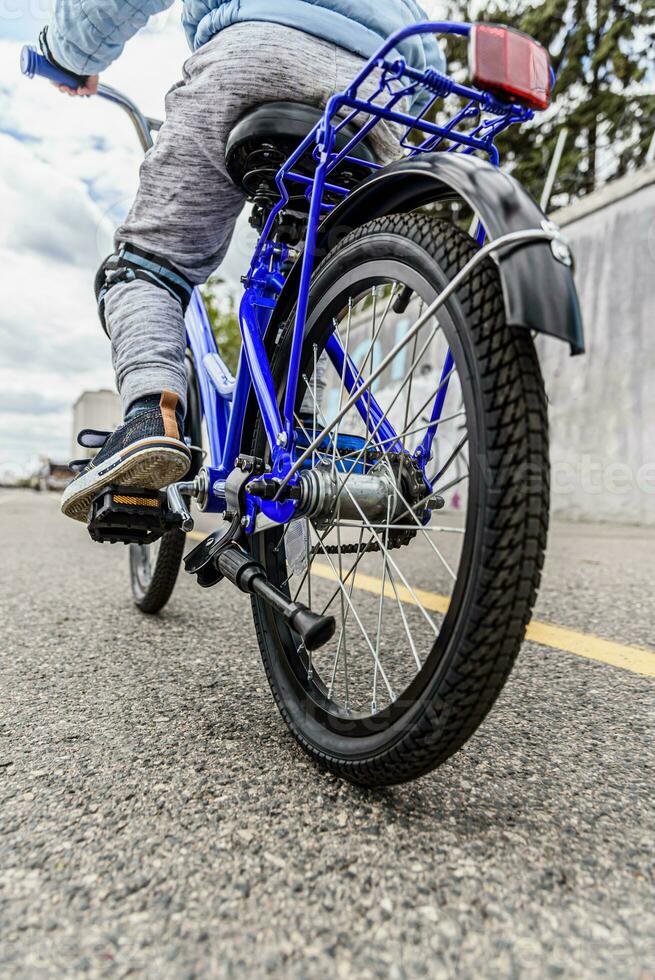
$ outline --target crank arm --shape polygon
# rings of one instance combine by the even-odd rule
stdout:
[[[195,490],[195,482],[179,482],[181,483],[171,484],[166,489],[166,496],[168,508],[171,513],[177,515],[180,521],[180,527],[185,533],[194,529],[194,522],[185,500],[183,494],[194,494]]]

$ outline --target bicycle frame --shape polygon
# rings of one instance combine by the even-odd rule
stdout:
[[[329,100],[322,118],[283,165],[276,178],[280,198],[267,219],[250,266],[239,311],[243,348],[236,379],[232,378],[218,352],[201,301],[195,296],[187,315],[188,339],[197,367],[209,441],[211,500],[207,509],[221,510],[224,506],[223,484],[241,447],[241,424],[252,385],[260,408],[271,452],[272,474],[284,480],[292,466],[295,436],[294,413],[311,279],[314,267],[316,239],[321,217],[335,206],[324,201],[326,192],[346,197],[349,190],[328,180],[330,174],[345,158],[376,170],[381,165],[364,162],[356,155],[356,147],[382,119],[403,128],[400,144],[410,156],[431,152],[447,140],[447,152],[484,152],[495,166],[500,162],[494,138],[509,125],[533,118],[532,110],[504,102],[489,93],[459,83],[430,68],[422,72],[410,67],[395,51],[397,45],[410,36],[424,33],[470,35],[470,23],[430,22],[411,26],[392,35],[363,68],[348,89]],[[281,269],[288,256],[288,248],[273,241],[276,218],[288,203],[290,184],[303,184],[310,205],[284,403],[280,412],[263,338],[284,281]],[[444,383],[432,408],[431,424],[416,454],[427,461],[447,391],[447,379],[453,365],[452,355],[448,354],[442,372]],[[435,101],[456,95],[467,102],[446,125],[441,126],[425,118]],[[249,511],[261,510],[274,520],[283,521],[292,516],[294,506],[255,500]],[[370,390],[356,402],[360,414],[374,429],[382,414]],[[336,134],[358,116],[359,132],[338,152],[334,150]],[[293,168],[312,146],[317,165],[313,178],[299,173]],[[341,376],[345,356],[335,335],[325,350]],[[424,89],[431,97],[420,113],[413,115],[406,104]],[[395,433],[386,419],[375,437],[389,445]],[[379,81],[373,95],[365,99],[359,94],[364,84],[376,73]],[[351,394],[357,382],[356,372],[347,369],[344,383]],[[462,131],[461,124],[475,117],[479,121],[470,132]],[[411,132],[421,132],[423,141],[413,145],[408,139]],[[478,242],[484,242],[484,229],[478,226]]]
[[[377,172],[382,166],[357,157],[357,147],[381,120],[399,127],[399,143],[409,158],[438,150],[465,154],[482,153],[497,167],[500,159],[494,140],[507,127],[533,118],[533,110],[501,100],[495,94],[459,83],[431,68],[421,71],[411,67],[396,49],[408,37],[428,33],[469,37],[472,24],[452,22],[424,22],[407,27],[391,36],[364,66],[348,88],[330,99],[321,119],[282,166],[275,178],[280,197],[268,216],[249,267],[238,315],[243,345],[235,378],[230,372],[219,353],[200,292],[196,288],[186,313],[187,339],[194,361],[208,443],[206,511],[226,510],[225,483],[241,450],[243,418],[252,392],[262,416],[271,455],[271,472],[263,477],[275,477],[284,484],[297,479],[298,461],[294,457],[296,436],[294,418],[311,280],[315,265],[317,236],[322,218],[335,207],[325,196],[347,198],[349,190],[328,178],[344,159]],[[290,249],[275,240],[276,220],[290,199],[290,186],[300,184],[308,201],[308,217],[301,268],[284,402],[280,410],[264,338],[286,278]],[[369,387],[352,400],[373,439],[393,447],[395,434]],[[439,424],[454,360],[448,351],[426,434],[413,456],[425,468]],[[144,150],[153,145],[152,132],[161,124],[142,115],[131,101],[109,86],[100,85],[98,95],[121,106],[129,114]],[[296,504],[255,498],[246,491],[247,532],[253,532],[258,512],[280,524],[292,518]],[[360,390],[362,380],[334,334],[325,350],[343,380],[350,396]],[[427,114],[437,101],[455,97],[465,102],[444,126],[428,120]],[[335,150],[337,133],[357,119],[357,132],[341,150]],[[296,164],[310,151],[317,163],[312,177],[298,172]],[[417,95],[428,92],[428,100],[419,113],[410,110]],[[364,99],[361,90],[370,79],[377,79],[373,94]],[[486,235],[480,222],[475,236],[481,246]],[[29,58],[48,64],[32,51]],[[410,142],[410,134],[418,134],[418,142]],[[53,75],[51,66],[41,74]]]

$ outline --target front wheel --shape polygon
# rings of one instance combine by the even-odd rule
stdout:
[[[506,324],[500,281],[493,261],[484,261],[392,360],[372,386],[373,397],[336,422],[356,379],[366,380],[476,250],[475,242],[449,222],[417,214],[378,219],[349,234],[325,259],[314,275],[301,369],[296,418],[298,442],[305,444],[326,425],[331,431],[309,462],[324,490],[311,515],[254,535],[252,547],[273,582],[318,612],[332,611],[338,621],[334,641],[310,655],[274,611],[255,597],[254,618],[266,673],[284,720],[306,753],[334,772],[360,784],[381,785],[407,781],[435,768],[461,747],[483,721],[505,683],[521,645],[536,596],[546,540],[549,501],[546,403],[538,362],[529,332]],[[279,393],[283,399],[293,317],[280,335],[272,364]],[[252,455],[266,458],[265,435],[261,421],[253,434]],[[389,488],[383,495],[367,494],[365,475],[376,481],[369,486]],[[335,357],[335,340],[348,357]]]

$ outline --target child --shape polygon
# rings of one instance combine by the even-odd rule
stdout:
[[[104,323],[111,340],[113,365],[126,419],[66,490],[62,500],[62,513],[86,522],[91,501],[107,484],[136,485],[156,490],[184,477],[191,456],[181,436],[186,397],[184,308],[193,285],[202,284],[222,261],[244,202],[244,193],[231,182],[225,167],[225,145],[232,127],[248,110],[266,101],[297,101],[323,108],[330,95],[344,89],[383,41],[397,29],[428,18],[414,0],[223,0],[183,0],[183,22],[193,54],[184,65],[183,78],[166,96],[166,122],[141,168],[139,192],[126,220],[115,233],[116,254],[101,269]],[[97,91],[98,74],[120,55],[126,41],[156,13],[171,5],[172,0],[144,0],[139,11],[127,0],[56,0],[52,24],[42,32],[41,47],[48,60],[80,76],[77,90],[60,87],[70,95],[91,95]],[[444,69],[443,55],[431,34],[401,44],[401,53],[412,66]],[[372,130],[373,149],[382,161],[389,159],[393,142],[384,125]]]

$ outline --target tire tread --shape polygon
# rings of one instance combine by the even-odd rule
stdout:
[[[494,481],[482,519],[482,558],[466,628],[432,694],[430,705],[396,743],[373,758],[345,759],[328,755],[309,743],[293,722],[277,687],[267,659],[273,640],[254,602],[255,626],[267,676],[281,714],[300,745],[318,764],[351,781],[373,787],[412,780],[443,763],[469,739],[484,719],[503,688],[523,641],[539,586],[548,530],[549,476],[546,397],[533,341],[527,330],[506,325],[501,288],[496,265],[489,259],[476,268],[456,293],[466,314],[479,367],[489,465]],[[378,231],[404,236],[427,251],[451,280],[476,251],[477,243],[449,222],[426,215],[411,214],[379,218],[353,231],[335,247],[339,250]]]

